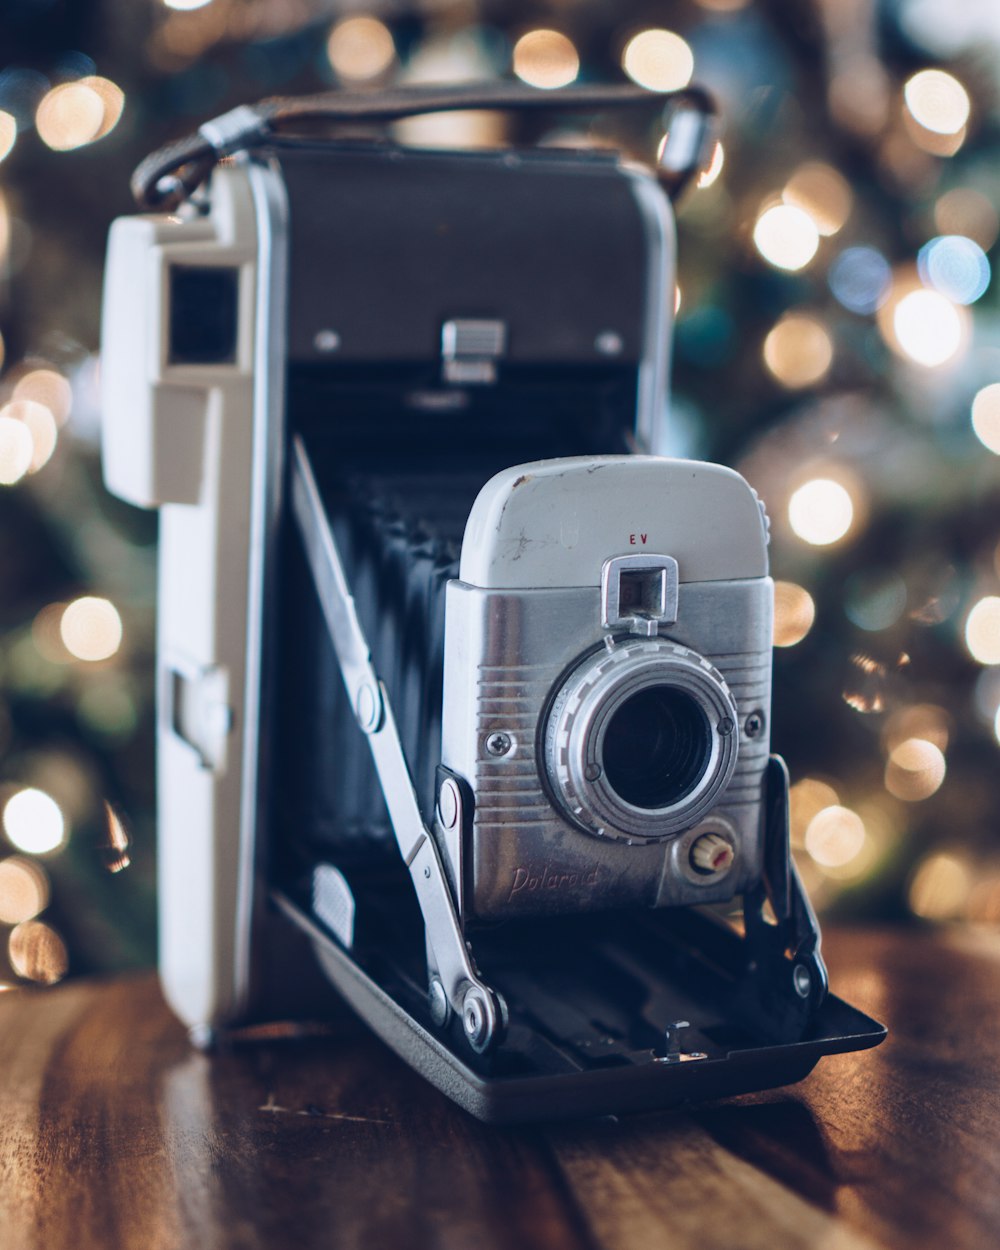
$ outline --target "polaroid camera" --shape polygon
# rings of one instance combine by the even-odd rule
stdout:
[[[827,993],[816,924],[788,856],[786,772],[769,751],[772,603],[766,514],[751,488],[728,468],[654,456],[665,413],[674,278],[673,225],[668,194],[699,168],[708,105],[697,90],[682,94],[655,174],[604,151],[540,148],[460,152],[411,150],[355,127],[440,108],[583,109],[648,106],[658,98],[629,87],[544,92],[501,86],[322,97],[239,109],[140,165],[135,184],[141,203],[166,210],[116,221],[110,235],[103,327],[104,465],[109,489],[137,505],[160,508],[158,750],[160,970],[167,998],[198,1041],[275,1016],[314,1017],[331,1009],[329,982],[414,1066],[473,1113],[496,1121],[626,1110],[796,1081],[824,1054],[876,1044],[883,1030]],[[743,933],[695,908],[743,899]],[[316,138],[294,133],[317,118],[356,129]]]

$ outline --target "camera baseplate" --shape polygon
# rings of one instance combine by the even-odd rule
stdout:
[[[419,916],[407,900],[339,885],[366,925],[339,931],[302,898],[277,892],[277,904],[308,934],[324,969],[346,998],[385,1040],[459,1103],[484,1119],[507,1120],[634,1109],[774,1086],[803,1078],[822,1055],[876,1045],[886,1034],[883,1027],[828,994],[818,925],[789,853],[788,772],[777,756],[767,768],[763,876],[743,900],[743,933],[690,909],[512,924],[477,934],[475,948],[489,977],[482,976],[466,937],[438,843],[421,814],[389,698],[375,671],[305,444],[298,436],[292,442],[290,504],[358,727],[367,737],[398,848],[414,887]],[[462,785],[445,775],[441,785],[455,804],[452,825],[462,828]],[[422,987],[421,944],[426,949],[426,982]]]

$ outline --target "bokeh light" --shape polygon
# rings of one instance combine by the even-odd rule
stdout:
[[[34,448],[30,430],[24,423],[10,416],[0,415],[0,485],[13,485],[22,479],[31,467],[34,456]]]
[[[933,238],[920,249],[917,260],[918,270],[923,281],[953,302],[968,305],[979,299],[988,289],[991,276],[990,264],[982,248],[971,239],[957,234]]]
[[[165,7],[179,11],[193,11],[207,6],[213,0],[162,0]]]
[[[773,266],[788,271],[798,271],[805,267],[814,257],[819,246],[820,234],[811,216],[800,208],[787,204],[779,203],[764,209],[756,221],[753,232],[754,243],[761,256]]]
[[[888,629],[897,622],[905,609],[907,601],[906,583],[895,573],[861,571],[851,576],[845,584],[844,599],[844,611],[850,621],[863,630],[873,632]]]
[[[121,818],[113,806],[105,800],[104,806],[106,822],[106,835],[101,849],[105,868],[111,873],[116,874],[128,868],[131,863],[130,853],[131,839]]]
[[[9,154],[13,147],[17,136],[17,126],[15,118],[8,112],[0,110],[0,160],[2,160]]]
[[[815,317],[797,313],[790,313],[783,317],[768,334],[763,347],[764,361],[772,375],[788,389],[797,389],[813,385],[821,381],[829,371],[833,358],[833,342],[825,326]]]
[[[389,70],[397,57],[393,37],[388,27],[376,18],[367,16],[352,16],[337,22],[328,35],[326,50],[330,64],[339,77],[346,81],[361,82],[379,78]]]
[[[847,180],[832,167],[822,162],[808,162],[797,170],[786,185],[782,193],[783,202],[803,210],[811,217],[820,235],[827,237],[834,235],[844,226],[852,210],[853,204],[853,194]]]
[[[973,400],[971,411],[972,427],[977,437],[986,448],[995,454],[1000,455],[1000,383],[991,383],[979,390]]]
[[[58,434],[55,418],[47,406],[32,400],[15,398],[13,401],[0,408],[0,419],[8,418],[22,422],[29,432],[31,439],[32,451],[28,472],[35,473],[46,464],[51,457],[56,445]]]
[[[648,29],[633,36],[626,45],[622,57],[622,66],[628,76],[639,85],[652,90],[668,91],[681,89],[690,82],[694,68],[694,55],[688,43],[679,35],[672,31],[663,29]]]
[[[850,529],[854,518],[854,505],[850,492],[840,482],[827,478],[819,478],[808,481],[794,491],[789,501],[788,510],[789,523],[795,534],[811,545],[823,546],[835,543],[844,537]]]
[[[944,708],[931,704],[918,704],[896,710],[887,720],[883,733],[883,741],[889,753],[909,739],[916,738],[930,742],[943,752],[948,748],[951,731],[951,718]]]
[[[857,813],[846,807],[835,805],[820,810],[811,820],[805,832],[804,842],[805,848],[814,861],[823,867],[838,868],[847,865],[860,854],[864,846],[867,834],[864,822]]]
[[[19,856],[10,856],[0,862],[0,923],[15,925],[34,918],[47,906],[49,895],[49,884],[46,872],[39,863]]]
[[[70,414],[72,402],[72,389],[67,379],[57,372],[48,368],[37,368],[29,371],[16,381],[12,398],[28,400],[44,405],[52,414],[59,426],[63,425]]]
[[[91,87],[79,81],[56,85],[45,95],[38,107],[35,119],[38,135],[48,147],[60,151],[74,149],[94,141],[100,135],[105,119],[105,104],[100,94]]]
[[[825,781],[811,777],[804,777],[791,786],[789,795],[791,838],[796,845],[803,845],[806,831],[813,818],[822,810],[839,804],[839,796],[835,788]]]
[[[965,640],[968,651],[974,660],[984,665],[993,665],[1000,664],[1000,598],[993,596],[985,596],[974,605],[968,615],[965,625]]]
[[[939,233],[947,235],[960,235],[970,238],[986,251],[992,247],[1000,234],[1000,215],[993,203],[985,194],[971,187],[957,187],[943,194],[936,202],[934,208],[934,222]]]
[[[513,50],[513,69],[516,76],[529,85],[546,89],[552,89],[568,85],[576,79],[580,66],[579,56],[573,43],[566,35],[552,29],[537,29],[524,34],[517,41]]]
[[[20,850],[32,854],[44,854],[57,850],[63,843],[66,836],[66,825],[62,810],[53,798],[42,790],[30,787],[20,790],[8,799],[4,807],[2,820],[5,833],[12,844]]]
[[[942,852],[929,855],[922,862],[911,880],[908,891],[908,899],[911,910],[917,915],[927,919],[939,921],[954,919],[961,913],[972,888],[972,875],[968,865],[963,860],[952,854]]]
[[[91,662],[103,661],[114,655],[119,649],[122,638],[122,622],[116,608],[106,599],[93,596],[84,596],[67,605],[61,618],[60,629],[62,640],[70,654],[78,659]]]
[[[892,748],[885,768],[885,788],[895,797],[908,802],[921,801],[931,796],[939,789],[945,778],[947,767],[944,755],[940,747],[924,739],[913,737],[905,740]]]
[[[959,310],[949,299],[934,290],[914,290],[903,296],[894,309],[892,323],[898,350],[915,363],[930,368],[940,366],[954,359],[964,345],[966,337],[966,324]]]
[[[725,162],[725,151],[721,141],[717,141],[713,149],[711,158],[708,165],[699,176],[696,182],[697,189],[705,189],[715,184],[722,172]]]
[[[125,98],[124,92],[117,84],[106,78],[98,76],[87,76],[78,80],[81,85],[88,88],[98,95],[103,105],[103,118],[94,139],[103,138],[116,126],[124,110]]]
[[[808,634],[815,620],[816,609],[813,599],[805,588],[794,583],[779,580],[774,583],[774,613],[773,644],[778,647],[791,647],[802,641]]]
[[[952,75],[942,70],[928,69],[914,74],[904,85],[904,99],[910,114],[919,125],[936,134],[945,135],[956,135],[965,127],[970,115],[970,102],[968,94],[960,82]]]
[[[64,977],[68,969],[68,956],[64,942],[52,927],[39,920],[30,920],[16,926],[11,932],[8,942],[8,955],[12,968],[18,976],[45,985],[55,984]]]
[[[874,313],[888,298],[892,285],[892,274],[888,261],[876,248],[860,246],[846,249],[836,257],[831,266],[828,278],[830,289],[839,303],[850,311],[863,315]]]

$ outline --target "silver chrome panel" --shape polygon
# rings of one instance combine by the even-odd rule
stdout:
[[[264,907],[264,887],[258,876],[265,834],[263,823],[267,808],[266,777],[260,765],[260,742],[271,662],[265,651],[265,639],[271,636],[271,614],[276,601],[275,570],[284,462],[286,317],[287,306],[288,204],[283,181],[276,167],[247,159],[246,168],[256,213],[259,254],[257,273],[254,364],[253,445],[250,515],[244,731],[241,788],[234,979],[236,995],[243,1012],[248,1008],[253,986],[254,940],[258,908]]]
[[[456,581],[448,585],[445,661],[443,764],[467,780],[475,796],[471,841],[465,857],[466,914],[481,919],[626,906],[722,901],[744,890],[761,872],[761,794],[769,746],[773,582],[763,578],[732,582],[689,583],[680,585],[678,621],[659,635],[699,652],[720,671],[736,702],[741,724],[752,710],[763,714],[765,730],[753,739],[742,734],[733,776],[719,803],[698,825],[707,829],[716,814],[737,832],[737,860],[725,878],[698,883],[673,867],[677,839],[646,845],[617,844],[580,831],[558,814],[545,779],[540,740],[551,699],[569,671],[588,650],[602,646],[600,587],[517,591],[486,591]],[[512,737],[513,748],[501,758],[488,753],[485,740],[499,731]]]

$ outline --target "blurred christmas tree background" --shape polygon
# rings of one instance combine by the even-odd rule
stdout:
[[[4,0],[0,33],[0,772],[3,844],[0,860],[0,982],[9,985],[150,963],[155,952],[153,730],[155,520],[108,497],[100,478],[99,316],[103,252],[108,223],[131,210],[127,177],[145,153],[242,101],[334,87],[516,76],[538,87],[629,78],[654,88],[700,81],[718,94],[723,124],[711,166],[681,203],[670,451],[728,462],[745,473],[770,508],[777,596],[774,743],[793,768],[793,834],[798,862],[820,907],[834,914],[1000,926],[1000,843],[995,812],[1000,724],[1000,324],[991,267],[1000,226],[1000,9],[994,0],[492,0]],[[499,117],[459,115],[407,123],[396,132],[406,142],[456,145],[511,142],[525,136]],[[530,138],[570,144],[613,142],[649,160],[649,134],[554,118]]]

